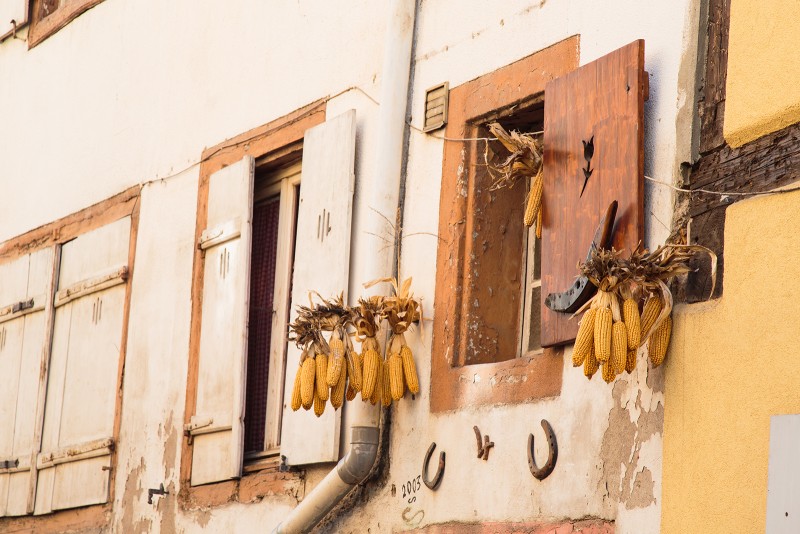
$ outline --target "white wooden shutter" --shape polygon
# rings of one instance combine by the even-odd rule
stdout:
[[[199,352],[199,366],[196,409],[187,428],[193,440],[191,484],[196,485],[240,477],[243,458],[244,408],[249,290],[254,167],[254,159],[249,156],[211,175],[209,187],[207,227],[202,233],[198,246],[204,250],[203,302]]]
[[[291,320],[296,319],[296,305],[308,303],[308,292],[314,290],[327,297],[343,292],[347,295],[349,276],[352,200],[354,188],[355,135],[356,131],[355,110],[349,111],[306,131],[303,146],[302,173],[292,288],[292,305]],[[287,351],[281,443],[281,454],[290,466],[338,460],[341,419],[341,410],[334,411],[329,404],[322,416],[317,418],[312,411],[292,411],[290,407],[293,382],[299,362],[300,351],[291,343]]]
[[[52,278],[53,249],[44,249],[0,266],[0,378],[2,382],[0,389],[0,516],[14,516],[32,513],[36,474],[35,457],[39,446],[37,418],[39,393],[44,387],[41,376],[42,358],[48,346],[49,334],[46,327],[45,310]]]
[[[37,456],[38,480],[34,513],[41,514],[56,510],[107,502],[117,393],[131,222],[129,216],[103,227],[80,236],[62,246],[57,289],[50,366],[45,406],[41,453]]]

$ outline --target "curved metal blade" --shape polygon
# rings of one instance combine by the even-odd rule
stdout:
[[[571,313],[575,312],[595,294],[597,289],[585,276],[580,275],[569,289],[559,293],[549,293],[545,299],[545,305],[550,309],[556,312]],[[611,244],[613,229],[617,208],[617,201],[615,200],[608,207],[605,215],[598,226],[586,257],[587,262],[590,258],[593,250],[597,248],[608,248]]]

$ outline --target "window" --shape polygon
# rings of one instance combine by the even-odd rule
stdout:
[[[482,125],[496,119],[509,129],[544,130],[543,240],[537,244],[521,227],[524,191],[490,190],[486,171],[481,168],[484,141],[445,144],[440,213],[436,300],[437,309],[454,310],[449,316],[438,312],[434,318],[431,409],[439,411],[473,404],[519,402],[559,394],[563,364],[560,346],[573,342],[579,324],[567,313],[557,313],[543,306],[542,296],[567,290],[575,281],[577,263],[585,257],[600,219],[612,201],[619,202],[612,245],[618,250],[635,248],[643,236],[643,105],[648,89],[643,67],[644,43],[639,40],[578,68],[577,38],[571,38],[451,90],[447,137],[471,139],[488,135]],[[591,166],[591,180],[585,182],[581,167]],[[583,146],[592,140],[594,149],[589,156]]]
[[[431,408],[434,413],[477,404],[517,402],[556,395],[560,392],[562,363],[559,349],[538,350],[540,343],[536,335],[537,300],[541,294],[535,240],[529,238],[522,223],[525,191],[518,186],[510,190],[488,191],[490,180],[483,166],[484,141],[445,142],[444,149],[437,263],[434,327],[432,351]],[[575,70],[578,60],[578,37],[572,37],[540,52],[452,89],[450,94],[449,119],[445,136],[453,138],[486,137],[485,123],[495,119],[511,129],[537,130],[542,121],[545,85],[551,78]]]
[[[290,293],[295,226],[301,176],[300,164],[296,163],[275,172],[256,171],[256,187],[254,196],[248,339],[244,448],[246,461],[252,461],[279,453],[280,425],[282,413],[285,354]]]
[[[263,477],[277,470],[279,461],[294,466],[338,460],[340,412],[328,411],[319,419],[306,412],[292,412],[285,400],[287,375],[292,382],[301,355],[293,344],[287,344],[287,325],[297,304],[307,304],[310,290],[330,295],[347,289],[349,280],[350,227],[354,186],[355,114],[352,110],[324,122],[324,105],[300,111],[205,152],[201,175],[197,229],[198,240],[193,291],[193,319],[187,399],[186,435],[182,475],[193,501],[206,503],[224,493],[234,501],[239,491],[237,481],[244,471]],[[204,492],[204,485],[224,482],[226,490]]]
[[[522,222],[527,190],[527,184],[517,184],[512,188],[490,189],[494,178],[485,165],[478,164],[471,172],[474,196],[471,238],[471,251],[465,269],[477,275],[465,278],[463,299],[468,304],[461,309],[469,326],[465,332],[465,364],[498,362],[522,356],[531,356],[542,351],[540,338],[541,266],[541,244],[535,235],[535,228],[526,228]],[[540,95],[530,101],[497,111],[476,121],[474,127],[479,137],[487,137],[491,135],[485,124],[498,121],[507,131],[538,132],[543,131],[543,107]],[[499,143],[493,143],[487,152],[489,165],[495,165],[508,158],[509,152]]]
[[[0,517],[47,514],[59,510],[109,502],[112,497],[112,455],[117,436],[122,364],[125,352],[128,281],[133,255],[132,239],[138,218],[137,193],[128,192],[63,220],[45,226],[0,246],[0,375],[5,378],[0,394]]]
[[[32,23],[28,38],[30,47],[34,46],[59,30],[86,11],[102,2],[104,0],[31,0]]]

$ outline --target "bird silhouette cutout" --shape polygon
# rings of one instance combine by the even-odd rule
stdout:
[[[580,195],[582,197],[588,183],[589,178],[592,174],[594,169],[591,169],[591,160],[593,156],[594,152],[593,135],[589,141],[582,140],[583,145],[584,149],[584,158],[586,161],[586,167],[582,169],[585,178],[583,186]]]

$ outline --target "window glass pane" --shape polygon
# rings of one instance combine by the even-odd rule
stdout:
[[[264,447],[266,410],[267,402],[270,342],[272,331],[273,299],[276,265],[280,196],[274,196],[254,206],[253,217],[251,269],[248,347],[245,423],[245,452],[261,451]]]

